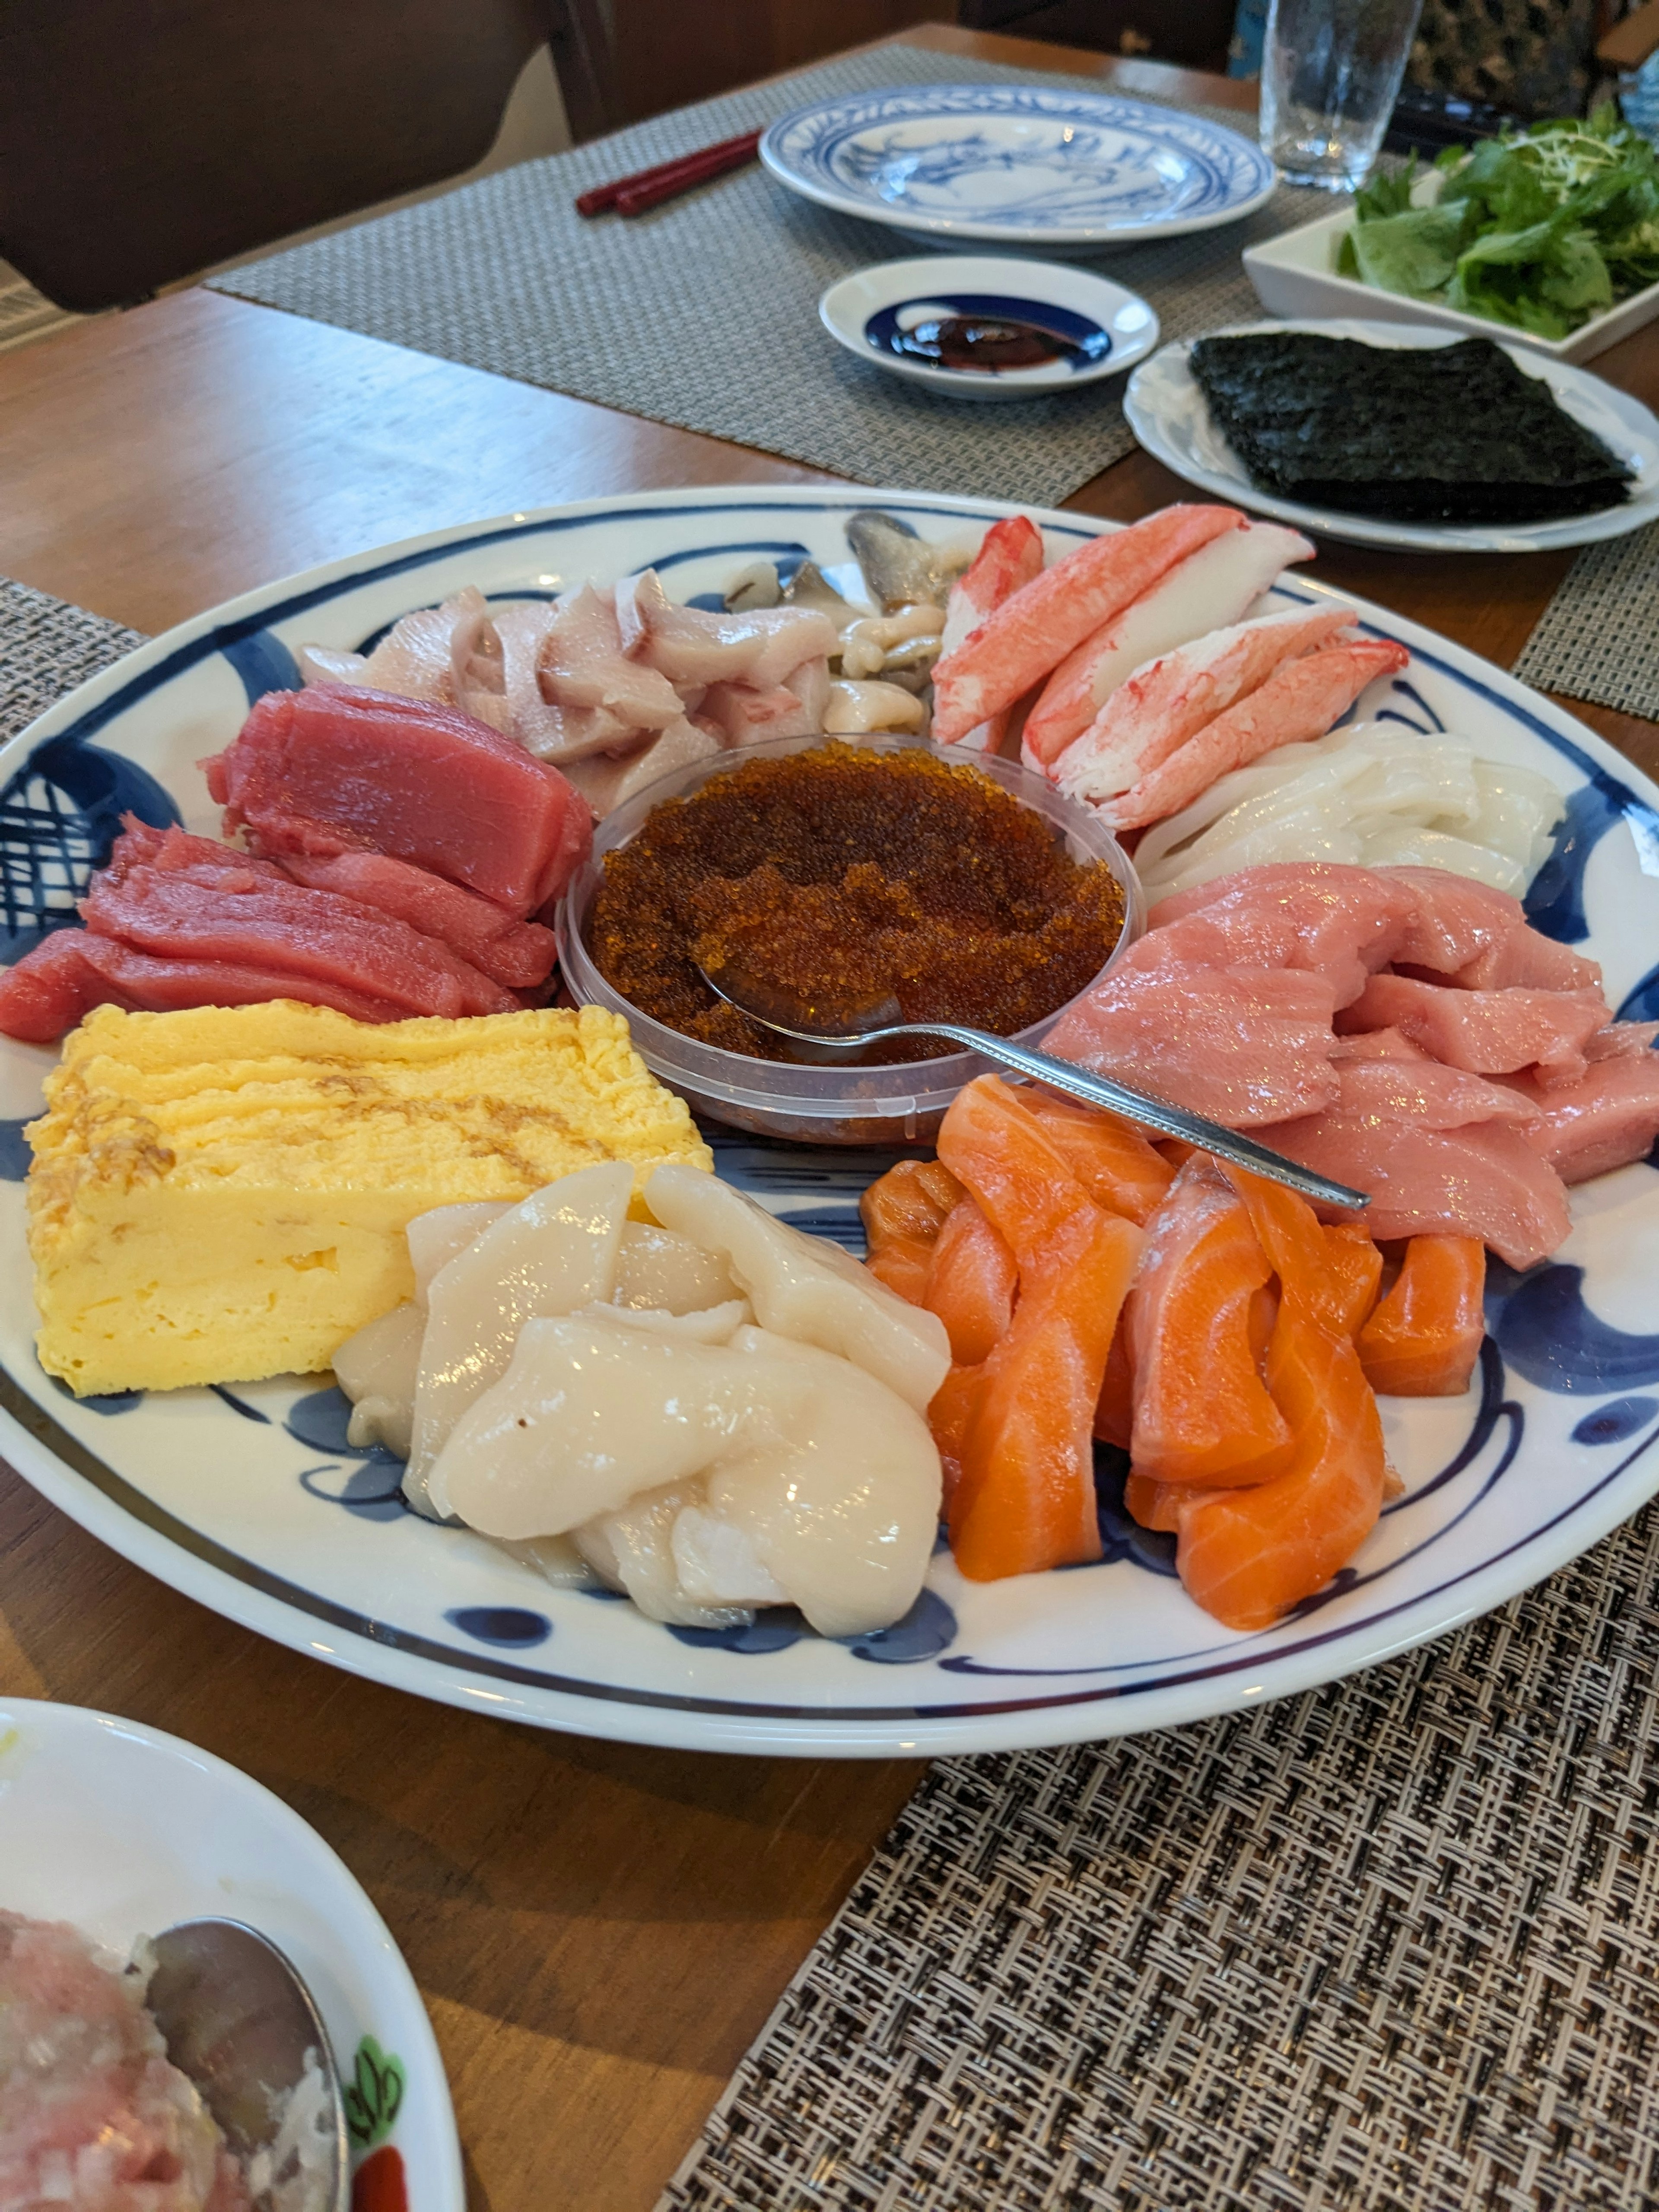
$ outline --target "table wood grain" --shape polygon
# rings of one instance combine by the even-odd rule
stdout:
[[[782,1989],[915,1784],[915,1763],[838,1764],[676,1754],[524,1729],[413,1699],[292,1654],[176,1595],[100,1545],[0,1467],[0,1692],[103,1707],[182,1735],[258,1776],[316,1826],[358,1875],[393,1929],[431,2008],[456,2100],[474,2212],[646,2212]],[[827,481],[797,465],[196,289],[0,357],[0,572],[152,633],[272,577],[412,533],[545,502],[688,483]],[[1413,557],[1326,545],[1319,571],[1509,665],[1565,571],[1569,556]],[[906,35],[946,57],[969,52],[1246,109],[1249,86],[933,24]],[[1125,520],[1189,493],[1139,453],[1095,479],[1071,505]],[[1659,333],[1644,333],[1596,362],[1599,372],[1659,403]],[[1659,772],[1659,729],[1629,716],[1575,708],[1650,771]]]

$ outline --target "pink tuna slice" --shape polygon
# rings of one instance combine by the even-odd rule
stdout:
[[[1495,992],[1468,991],[1387,973],[1372,977],[1358,1000],[1340,1015],[1343,1030],[1395,1027],[1445,1065],[1478,1074],[1504,1074],[1537,1066],[1577,1075],[1583,1067],[1583,1045],[1608,1020],[1608,1010],[1599,991],[1539,992],[1516,988]]]
[[[1456,972],[1453,981],[1464,988],[1492,990],[1514,987],[1563,991],[1602,988],[1601,965],[1523,924]]]
[[[665,675],[623,654],[620,626],[613,600],[586,586],[558,604],[541,644],[538,670],[544,695],[561,708],[605,711],[629,732],[663,729],[680,719],[684,708],[679,695]]]
[[[1430,1058],[1335,1060],[1340,1087],[1337,1110],[1342,1114],[1384,1122],[1406,1121],[1429,1130],[1448,1130],[1492,1121],[1523,1125],[1537,1120],[1537,1108],[1516,1088],[1436,1063]]]
[[[53,1043],[99,1005],[113,1004],[129,1011],[170,1012],[206,1006],[234,1006],[288,1000],[329,1006],[355,1020],[378,1024],[407,1018],[407,1009],[319,978],[223,963],[156,958],[83,929],[64,929],[55,933],[0,975],[0,1033],[32,1042]]]
[[[1194,957],[1316,969],[1332,980],[1339,1008],[1359,996],[1369,974],[1386,964],[1414,907],[1411,892],[1374,871],[1340,863],[1273,863],[1236,872],[1160,902],[1152,911],[1150,933],[1124,957],[1131,962],[1144,946],[1163,945],[1177,951],[1194,947]]]
[[[1516,1087],[1539,1107],[1539,1118],[1527,1131],[1528,1141],[1567,1184],[1575,1184],[1647,1157],[1659,1134],[1659,1054],[1647,1046],[1597,1059],[1575,1083],[1543,1089],[1522,1079]],[[1648,1030],[1649,1024],[1627,1024],[1633,1030]]]
[[[1311,1113],[1335,1101],[1339,1083],[1328,1057],[1334,994],[1328,980],[1310,972],[1237,967],[1196,967],[1176,963],[1152,972],[1115,971],[1066,1012],[1045,1041],[1045,1049],[1237,1128],[1256,1127]]]
[[[1502,890],[1437,868],[1406,866],[1382,868],[1378,873],[1412,890],[1416,901],[1415,918],[1404,932],[1394,958],[1398,965],[1425,969],[1437,975],[1455,975],[1527,926],[1520,902]]]
[[[618,582],[615,599],[623,650],[679,685],[701,685],[723,681],[748,683],[765,690],[775,688],[805,660],[830,655],[838,650],[839,636],[829,616],[817,610],[791,606],[716,613],[671,602],[653,569]]]
[[[1212,506],[1176,505],[1123,529],[1091,538],[1013,593],[934,667],[933,736],[939,744],[955,742],[1022,696],[1050,673],[1068,653],[1139,597],[1178,561],[1245,520],[1237,510]]]
[[[1168,761],[1223,713],[1258,690],[1278,669],[1328,641],[1357,619],[1353,609],[1340,605],[1297,608],[1206,633],[1136,669],[1109,696],[1091,724],[1055,763],[1053,774],[1063,790],[1092,804],[1129,790]]]
[[[81,907],[90,931],[155,957],[218,963],[307,978],[401,1006],[407,1013],[457,1018],[464,1015],[514,1011],[518,1001],[439,942],[393,917],[332,893],[259,878],[242,888],[213,885],[140,864],[120,878],[94,877]]]
[[[462,884],[524,920],[556,896],[591,848],[592,817],[568,781],[508,738],[455,709],[343,687],[320,686],[299,693],[270,692],[255,705],[234,744],[204,766],[213,797],[226,806],[226,831],[245,825],[257,850],[269,857],[380,850]]]
[[[1249,524],[1223,534],[1172,567],[1152,588],[1074,649],[1051,675],[1024,727],[1022,749],[1027,765],[1046,771],[1097,720],[1109,698],[1143,666],[1204,635],[1237,623],[1289,564],[1314,558],[1313,544],[1292,530],[1270,523]]]
[[[1494,1121],[1448,1130],[1428,1128],[1419,1121],[1382,1121],[1370,1115],[1331,1111],[1274,1127],[1272,1146],[1317,1172],[1372,1194],[1363,1219],[1369,1233],[1379,1241],[1429,1233],[1478,1237],[1513,1267],[1525,1269],[1556,1251],[1571,1227],[1565,1190],[1559,1176],[1528,1140],[1534,1133]]]
[[[949,591],[940,657],[952,655],[969,634],[1043,570],[1044,550],[1041,533],[1029,518],[1022,514],[1006,518],[991,526],[971,566]],[[1009,710],[1005,708],[953,740],[969,750],[983,753],[999,752],[1006,732]]]
[[[1176,812],[1202,795],[1219,777],[1285,745],[1325,735],[1372,681],[1407,666],[1410,653],[1391,640],[1337,644],[1281,665],[1255,690],[1203,727],[1121,796],[1108,799],[1101,808],[1102,818],[1118,830],[1146,825]],[[1061,764],[1061,788],[1074,789],[1066,776],[1070,754]]]
[[[1336,1065],[1364,1060],[1384,1060],[1422,1063],[1431,1061],[1432,1057],[1393,1027],[1381,1030],[1333,1038],[1330,1057]]]

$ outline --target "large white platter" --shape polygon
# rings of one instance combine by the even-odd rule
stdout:
[[[1273,165],[1249,137],[1198,115],[1075,86],[941,84],[848,95],[793,111],[771,124],[760,144],[760,160],[782,185],[837,212],[896,228],[927,246],[959,246],[967,241],[1069,255],[1215,228],[1241,219],[1270,198],[1277,182]]]
[[[1390,1449],[1408,1487],[1337,1586],[1267,1633],[1230,1633],[1194,1607],[1169,1573],[1168,1540],[1142,1534],[1106,1504],[1102,1565],[991,1585],[968,1585],[940,1553],[915,1616],[886,1635],[842,1646],[771,1614],[746,1633],[666,1631],[621,1602],[550,1589],[478,1537],[426,1524],[401,1509],[396,1462],[344,1449],[342,1402],[319,1378],[77,1404],[36,1364],[21,1180],[0,1187],[0,1448],[46,1495],[134,1561],[204,1602],[304,1652],[391,1684],[495,1715],[636,1741],[820,1755],[970,1751],[1085,1739],[1180,1723],[1322,1683],[1445,1632],[1571,1559],[1659,1489],[1659,1338],[1655,1328],[1659,1174],[1638,1164],[1577,1192],[1573,1236],[1555,1262],[1518,1282],[1494,1269],[1492,1336],[1476,1386],[1463,1400],[1383,1403]],[[472,580],[491,593],[546,592],[655,563],[682,598],[709,592],[759,553],[846,570],[845,520],[860,505],[880,504],[929,538],[957,538],[1012,510],[998,504],[843,489],[738,489],[664,493],[507,517],[386,548],[252,592],[155,641],[57,706],[1,757],[9,923],[25,945],[37,906],[65,906],[122,807],[176,808],[193,830],[217,828],[196,762],[233,736],[252,696],[291,678],[290,649],[307,640],[356,647],[394,617]],[[1541,769],[1571,793],[1568,828],[1534,893],[1534,920],[1603,961],[1612,1002],[1627,1014],[1659,1013],[1659,793],[1573,718],[1492,666],[1378,608],[1361,607],[1364,628],[1408,646],[1411,666],[1360,702],[1363,714],[1465,734],[1489,755]],[[858,1247],[857,1194],[884,1160],[714,1135],[719,1169],[789,1219]],[[21,1121],[35,1109],[50,1052],[0,1041],[0,1155],[21,1178]],[[1054,513],[1040,516],[1054,554],[1112,526]],[[1295,571],[1275,603],[1308,599],[1321,586]]]
[[[242,1772],[189,1743],[125,1719],[74,1707],[22,1698],[0,1701],[0,1906],[35,1918],[66,1921],[122,1959],[137,1941],[190,1918],[228,1917],[252,1926],[278,1947],[299,1972],[322,2014],[344,2091],[356,2167],[400,2164],[410,2212],[464,2212],[460,2152],[444,2070],[419,1993],[385,1923],[342,1862],[297,1814]],[[365,2176],[360,2194],[368,2202],[397,2203],[389,2181]]]
[[[1595,434],[1636,471],[1627,501],[1582,514],[1536,522],[1456,524],[1399,522],[1279,497],[1258,489],[1211,418],[1208,404],[1188,361],[1194,340],[1171,342],[1139,366],[1128,380],[1124,402],[1126,417],[1141,445],[1183,479],[1212,495],[1295,526],[1354,544],[1427,551],[1544,551],[1628,534],[1659,518],[1659,419],[1638,399],[1588,371],[1522,348],[1496,325],[1475,333],[1500,345],[1522,370],[1546,383],[1563,408]],[[1460,342],[1460,333],[1384,320],[1303,319],[1230,325],[1210,337],[1304,332],[1395,349],[1438,348]]]

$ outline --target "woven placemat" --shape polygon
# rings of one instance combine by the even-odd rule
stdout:
[[[1588,546],[1580,553],[1514,665],[1516,677],[1536,687],[1659,720],[1659,523],[1627,535]]]
[[[583,188],[754,126],[811,100],[890,84],[968,80],[1076,86],[1077,78],[1012,69],[896,46],[823,65],[780,82],[690,106],[566,154],[523,166],[212,280],[220,289],[385,340],[811,464],[860,482],[1055,504],[1133,447],[1116,377],[1058,398],[971,406],[921,390],[850,356],[820,328],[815,307],[823,288],[854,269],[918,251],[894,232],[819,210],[752,167],[639,219],[581,221],[571,203]],[[1222,229],[1115,252],[1097,265],[1153,303],[1167,339],[1261,313],[1239,257],[1244,246],[1327,210],[1322,196],[1284,186],[1256,216]]]
[[[0,577],[0,742],[8,741],[60,697],[146,641],[141,634],[12,580]]]
[[[1342,1683],[1237,1717],[1103,1745],[936,1764],[747,2056],[658,2212],[1046,2212],[1086,2206],[1119,2212],[1467,2212],[1659,2204],[1659,1514],[1650,1508],[1548,1582],[1438,1644]]]

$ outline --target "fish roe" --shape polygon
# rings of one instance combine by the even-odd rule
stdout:
[[[862,1011],[896,998],[905,1020],[951,1020],[1011,1036],[1057,1011],[1098,974],[1120,938],[1125,914],[1122,890],[1105,864],[1072,860],[1042,817],[972,766],[950,764],[922,749],[894,752],[831,743],[788,756],[752,760],[656,807],[631,842],[606,854],[587,936],[591,955],[605,980],[639,1011],[699,1042],[758,1058],[787,1059],[789,1047],[717,997],[696,969],[732,968],[829,1020],[856,1021]],[[871,1058],[894,1060],[933,1057],[956,1048],[943,1042],[908,1041],[873,1048]]]

